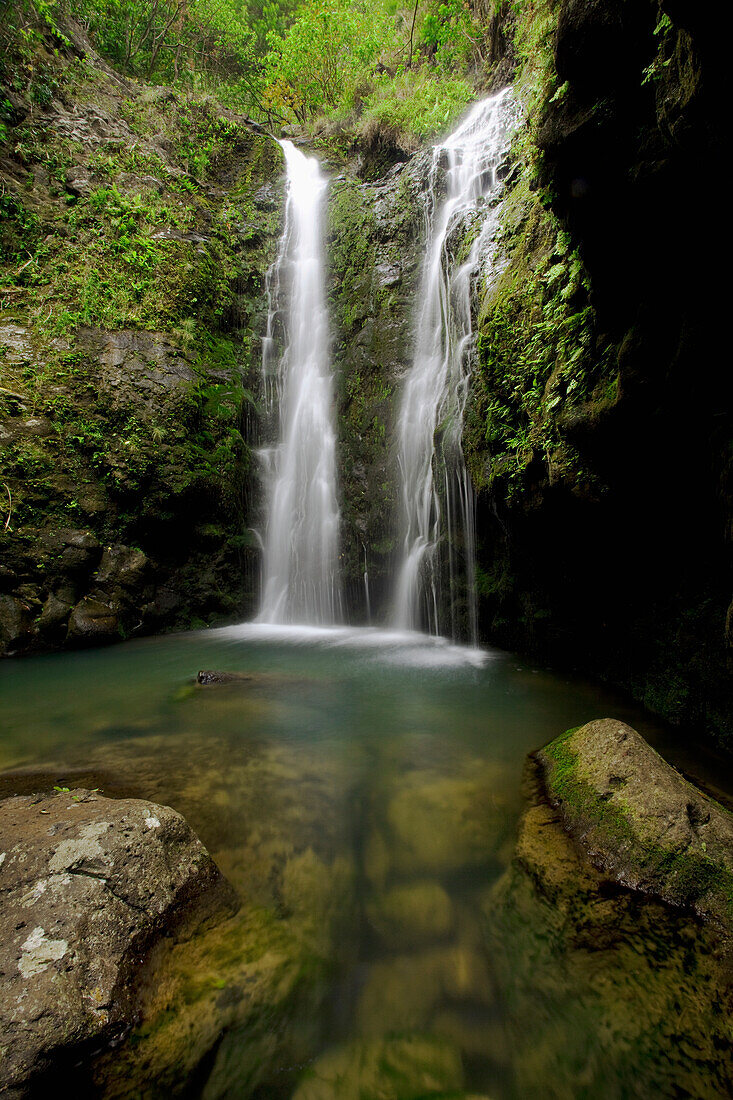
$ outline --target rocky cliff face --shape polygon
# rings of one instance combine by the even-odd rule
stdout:
[[[621,684],[659,714],[721,734],[730,728],[730,634],[726,635],[730,513],[730,409],[719,379],[720,288],[710,276],[716,246],[709,212],[722,208],[723,77],[714,34],[686,4],[553,2],[531,4],[519,29],[520,82],[529,108],[528,132],[516,153],[523,166],[506,205],[504,238],[508,267],[499,285],[486,288],[482,305],[480,353],[468,443],[474,477],[480,489],[482,619],[487,636],[552,660],[570,662]]]
[[[330,308],[333,331],[333,361],[339,389],[339,463],[342,505],[342,567],[350,613],[359,620],[366,616],[366,599],[363,574],[368,571],[372,611],[382,619],[386,613],[396,533],[396,458],[393,451],[401,380],[410,366],[413,341],[413,318],[426,228],[425,213],[428,161],[422,154],[392,168],[383,179],[362,182],[358,177],[342,175],[334,180],[330,191],[327,252],[330,268]]]
[[[37,29],[15,57],[4,58],[2,180],[2,280],[0,284],[0,388],[1,490],[0,651],[19,652],[43,646],[101,641],[239,614],[253,597],[254,560],[245,519],[250,484],[250,453],[246,440],[254,408],[252,372],[257,370],[264,304],[264,275],[276,248],[282,213],[281,153],[275,141],[210,98],[180,99],[171,91],[128,84],[110,71],[71,25],[63,42],[47,28]]]

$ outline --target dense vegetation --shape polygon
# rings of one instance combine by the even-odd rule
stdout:
[[[70,608],[99,615],[95,636],[117,636],[159,616],[150,598],[163,579],[183,568],[185,599],[169,595],[185,625],[241,604],[246,582],[243,495],[251,456],[242,431],[254,404],[244,378],[259,349],[263,278],[280,233],[279,149],[201,89],[179,97],[169,89],[124,82],[88,51],[83,33],[59,6],[18,4],[6,10],[0,46],[4,96],[0,96],[5,140],[0,143],[0,474],[3,586],[0,596],[0,635],[15,648],[66,636]],[[150,69],[154,46],[130,51],[129,66]],[[110,576],[103,554],[117,576],[128,575],[122,586]],[[135,6],[118,6],[117,15],[127,19]]]
[[[14,84],[30,79],[36,104],[48,104],[55,91],[53,76],[43,71],[28,75],[38,15],[63,41],[65,21],[70,16],[117,71],[154,83],[172,85],[187,91],[215,91],[219,100],[273,126],[298,123],[315,133],[373,142],[376,134],[386,134],[408,147],[445,127],[485,81],[494,7],[501,10],[506,0],[417,0],[403,4],[395,0],[130,0],[3,0],[4,17],[0,38],[0,75]],[[25,61],[11,74],[6,63],[18,44],[26,46]]]

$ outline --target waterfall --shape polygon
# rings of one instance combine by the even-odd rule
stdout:
[[[327,184],[316,159],[307,157],[288,141],[281,141],[287,165],[287,197],[284,229],[276,261],[268,274],[268,321],[261,354],[266,412],[278,420],[279,443],[260,452],[266,480],[268,517],[264,542],[262,601],[258,618],[259,622],[321,624],[334,623],[340,611],[340,588],[337,562],[339,515],[336,493],[336,438],[333,423],[333,389],[328,350],[328,321],[325,300],[321,210]],[[276,352],[277,334],[282,333],[283,353],[278,357]]]
[[[398,422],[398,457],[401,482],[401,561],[398,568],[394,598],[394,625],[400,629],[427,629],[478,642],[475,584],[475,501],[462,450],[463,421],[475,348],[472,318],[472,288],[480,266],[490,275],[498,219],[497,198],[501,186],[496,172],[507,151],[517,112],[509,89],[476,104],[460,127],[441,144],[434,147],[429,183],[428,245],[422,272],[414,358],[404,386]],[[476,233],[467,255],[460,253],[471,233]],[[448,586],[448,615],[443,587]],[[445,196],[439,201],[439,187],[445,186]]]

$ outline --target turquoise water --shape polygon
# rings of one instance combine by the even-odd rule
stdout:
[[[201,1097],[396,1098],[521,1095],[507,989],[500,989],[484,932],[493,890],[511,862],[522,803],[521,784],[525,755],[569,727],[606,715],[626,720],[684,764],[683,755],[660,726],[628,701],[582,680],[550,674],[504,652],[468,650],[418,635],[247,626],[136,641],[109,648],[5,662],[0,666],[3,723],[0,751],[2,793],[58,785],[100,787],[107,795],[146,797],[183,812],[239,892],[243,906],[235,923],[174,959],[165,994],[149,995],[141,1034],[86,1084],[95,1096],[194,1094]],[[194,682],[203,669],[246,674],[246,679],[206,687]],[[619,1095],[611,1069],[608,1096]],[[146,1086],[130,1084],[143,1072]]]

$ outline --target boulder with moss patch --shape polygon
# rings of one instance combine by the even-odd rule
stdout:
[[[621,722],[594,722],[555,741],[528,761],[525,789],[527,800],[512,861],[504,875],[486,892],[483,908],[493,976],[503,1007],[507,1048],[512,1050],[513,1084],[517,1096],[541,1095],[556,1100],[571,1096],[719,1096],[728,1094],[733,1070],[730,1042],[731,990],[729,939],[714,922],[702,923],[693,914],[659,900],[666,885],[658,864],[644,853],[664,850],[665,819],[672,835],[683,836],[688,793],[712,812],[707,828],[717,829],[721,809],[693,789]],[[626,808],[609,808],[608,789],[628,791]],[[628,776],[624,788],[608,780]],[[645,802],[644,788],[653,792]]]
[[[688,909],[729,929],[733,927],[733,815],[689,783],[667,763],[632,728],[617,720],[605,719],[568,731],[536,754],[550,801],[560,809],[565,827],[587,855],[594,867],[620,884],[658,897],[668,903]]]

